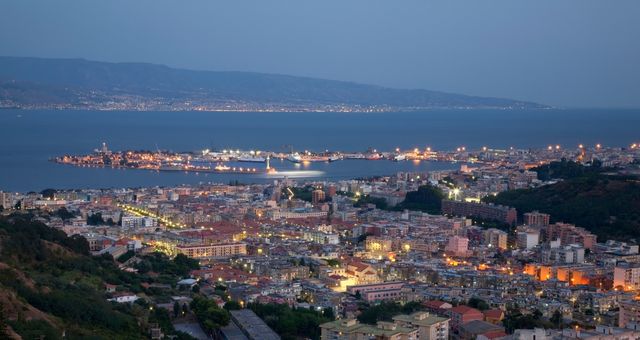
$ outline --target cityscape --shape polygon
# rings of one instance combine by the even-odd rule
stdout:
[[[311,1],[25,0],[0,3],[0,340],[640,340],[640,26],[638,1],[565,0],[423,1],[335,0]]]

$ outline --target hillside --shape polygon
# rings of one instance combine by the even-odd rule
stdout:
[[[105,283],[116,285],[121,289],[150,297],[154,294],[143,287],[142,282],[153,282],[153,277],[122,271],[110,255],[97,257],[89,255],[89,245],[83,237],[67,237],[63,232],[34,221],[27,215],[15,215],[10,217],[0,217],[0,314],[0,318],[4,323],[0,329],[0,338],[11,336],[15,338],[32,339],[43,336],[47,339],[61,339],[64,335],[69,338],[116,339],[141,339],[148,338],[149,327],[152,323],[159,324],[165,334],[175,334],[180,339],[189,339],[190,337],[175,331],[169,320],[169,314],[160,308],[153,308],[146,299],[141,299],[132,304],[118,304],[107,301],[108,295],[105,291]],[[171,267],[172,261],[162,259],[156,256],[157,261],[164,261],[162,267]],[[2,335],[2,327],[7,327]]]
[[[293,110],[297,109],[356,110],[414,110],[436,108],[544,108],[540,104],[497,98],[477,97],[416,89],[412,90],[396,89],[339,81],[281,75],[244,72],[223,72],[183,70],[160,65],[140,63],[111,63],[91,61],[80,59],[52,59],[9,57],[0,57],[0,106],[28,108],[36,107],[105,108],[118,107],[117,104],[139,109],[150,109],[161,107],[172,109],[236,109]]]
[[[485,201],[514,207],[521,213],[537,210],[551,215],[552,222],[568,222],[587,229],[596,234],[601,241],[609,239],[627,240],[634,238],[640,242],[640,181],[636,178],[606,175],[593,169],[581,169],[570,163],[564,166],[552,165],[546,167],[538,174],[547,179],[551,174],[556,174],[555,178],[566,178],[557,183],[533,189],[526,189],[503,192],[494,197],[487,197]]]

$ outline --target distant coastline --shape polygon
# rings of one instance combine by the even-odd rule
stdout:
[[[510,99],[472,96],[419,89],[398,89],[341,81],[283,75],[246,72],[224,72],[183,70],[160,65],[140,63],[112,63],[92,61],[81,59],[52,59],[17,57],[0,57],[0,108],[62,110],[96,110],[105,111],[118,110],[141,111],[282,112],[405,112],[447,109],[488,109],[511,110],[552,108],[546,105]]]

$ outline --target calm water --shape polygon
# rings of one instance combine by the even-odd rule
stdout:
[[[490,147],[543,147],[549,144],[559,144],[573,147],[580,143],[624,146],[640,140],[640,110],[552,110],[530,111],[450,110],[408,113],[277,113],[137,112],[33,111],[0,110],[0,191],[37,191],[47,188],[127,187],[222,182],[237,179],[243,182],[257,182],[265,179],[240,175],[194,174],[86,168],[78,168],[51,163],[48,159],[66,153],[88,153],[105,141],[112,150],[133,149],[166,149],[176,151],[194,151],[206,148],[263,149],[278,151],[289,150],[291,144],[295,150],[326,150],[362,151],[370,147],[387,150],[430,146],[437,149],[450,149],[464,145],[469,148]],[[437,163],[341,161],[334,163],[314,163],[307,169],[325,171],[321,178],[333,179],[390,174],[400,171],[428,170],[450,168],[456,165]],[[296,169],[292,163],[276,163],[277,169]]]

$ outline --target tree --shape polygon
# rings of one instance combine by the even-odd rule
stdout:
[[[105,225],[106,223],[102,216],[103,215],[99,212],[91,215],[87,216],[87,224],[90,225]]]
[[[176,318],[180,315],[181,309],[180,304],[176,301],[174,304],[173,308],[174,318]]]
[[[335,314],[334,309],[330,307],[327,307],[323,309],[323,315],[328,318],[332,320],[335,320]]]
[[[218,307],[215,301],[206,299],[197,295],[191,303],[191,307],[198,319],[208,332],[213,332],[218,330],[222,327],[227,325],[230,319],[229,312],[226,310]]]
[[[41,191],[40,193],[44,198],[53,199],[54,199],[55,195],[58,192],[54,189],[49,188]]]
[[[241,304],[234,300],[229,300],[231,301],[227,301],[223,307],[228,311],[233,310],[237,310],[241,309]]]
[[[424,185],[419,187],[417,191],[408,192],[406,195],[405,200],[396,207],[398,209],[418,210],[433,214],[440,214],[442,200],[445,196],[439,188],[431,185]]]
[[[551,323],[557,328],[561,328],[563,322],[563,318],[561,312],[558,310],[556,310],[550,319]]]
[[[66,207],[60,207],[54,214],[63,220],[68,220],[74,217],[76,215],[66,209]]]
[[[487,302],[481,299],[476,297],[471,297],[467,303],[468,306],[481,310],[481,311],[488,310],[490,307]]]
[[[8,339],[9,337],[9,335],[7,331],[7,325],[6,320],[4,313],[4,307],[2,306],[0,306],[0,338],[3,339]]]

